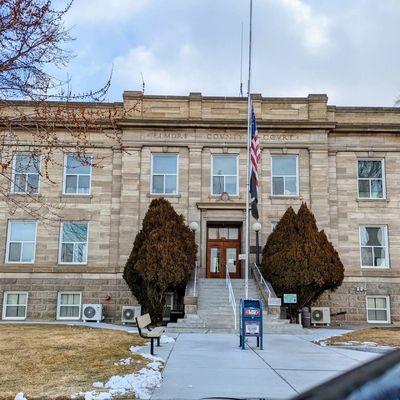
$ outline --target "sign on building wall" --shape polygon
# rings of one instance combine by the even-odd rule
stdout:
[[[284,303],[289,304],[296,304],[297,302],[297,294],[284,294]]]

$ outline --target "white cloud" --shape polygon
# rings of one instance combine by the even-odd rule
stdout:
[[[150,4],[150,0],[76,0],[72,6],[66,17],[68,24],[87,24],[116,23],[128,20],[141,11]]]
[[[312,51],[317,50],[329,43],[329,30],[331,23],[330,19],[325,15],[320,14],[316,12],[307,4],[300,0],[280,0],[287,10],[291,15],[301,32],[303,43],[305,47]]]

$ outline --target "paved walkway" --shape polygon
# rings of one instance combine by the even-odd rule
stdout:
[[[269,334],[265,336],[263,352],[254,348],[243,351],[238,346],[238,337],[233,334],[179,334],[171,350],[163,374],[163,384],[153,392],[152,399],[198,399],[208,397],[261,397],[271,399],[286,399],[377,356],[372,353],[318,346],[311,341],[345,332],[329,329],[320,329],[313,335],[298,336]]]

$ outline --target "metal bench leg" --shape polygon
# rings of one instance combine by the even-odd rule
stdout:
[[[157,345],[159,348],[160,344],[160,337],[158,337],[157,340]]]
[[[151,338],[151,355],[154,355],[154,344],[153,340],[155,339]]]

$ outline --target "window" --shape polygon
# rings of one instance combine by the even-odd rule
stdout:
[[[272,156],[272,195],[277,196],[298,196],[298,156]]]
[[[60,247],[60,255],[59,264],[87,264],[87,253],[88,231],[88,222],[64,222],[61,224]]]
[[[213,240],[217,239],[238,240],[239,238],[239,228],[237,227],[209,227],[208,230],[208,239]]]
[[[8,228],[6,256],[6,262],[11,263],[34,263],[35,256],[36,234],[37,225],[36,221],[9,221]]]
[[[238,155],[212,155],[212,195],[219,195],[225,192],[231,195],[238,195]]]
[[[58,292],[57,309],[57,319],[72,320],[79,320],[81,315],[81,293],[77,292]]]
[[[386,197],[385,190],[384,167],[384,160],[358,160],[358,194],[359,198],[374,199],[381,199]]]
[[[367,296],[366,298],[367,318],[368,323],[390,323],[390,301],[389,296]]]
[[[91,186],[91,173],[92,155],[84,155],[80,156],[72,154],[65,155],[64,182],[63,194],[71,195],[86,195],[90,194]]]
[[[388,253],[387,226],[360,226],[360,240],[361,262],[361,267],[389,267]]]
[[[178,194],[178,155],[174,154],[152,154],[152,168],[151,191],[152,194]]]
[[[25,194],[37,194],[39,190],[40,157],[36,155],[26,154],[15,154],[13,161],[12,188],[12,192],[16,193]]]
[[[27,292],[5,292],[3,302],[3,310],[2,319],[22,320],[26,319],[28,294]]]

